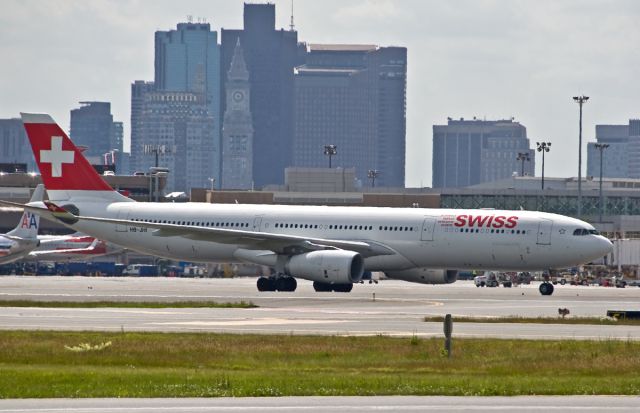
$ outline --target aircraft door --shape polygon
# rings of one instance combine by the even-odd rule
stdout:
[[[253,225],[253,229],[251,229],[255,232],[260,232],[261,230],[262,216],[257,216],[254,218]]]
[[[422,241],[433,241],[434,232],[435,228],[436,220],[434,217],[425,217],[425,218],[422,225],[421,238]]]
[[[124,220],[128,219],[130,209],[129,205],[124,207],[120,208],[117,215],[117,219],[121,219]],[[128,230],[128,225],[117,224],[116,227],[116,232],[127,232]]]
[[[553,221],[546,219],[541,219],[538,227],[537,238],[537,244],[542,245],[551,245],[551,233],[553,225]]]

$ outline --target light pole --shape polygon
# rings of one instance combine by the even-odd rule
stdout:
[[[585,95],[572,97],[574,101],[579,104],[579,156],[578,163],[579,161],[578,178],[578,218],[581,218],[582,204],[581,176],[582,150],[582,107],[584,103],[588,101],[589,97]]]
[[[209,177],[208,179],[210,183],[210,190],[212,191],[214,190],[214,186],[216,179],[216,178]]]
[[[602,189],[603,175],[603,154],[604,150],[608,148],[610,144],[605,144],[595,143],[595,148],[599,150],[600,160],[600,165],[599,188],[599,222],[602,223],[603,209],[603,193]]]
[[[332,156],[337,155],[337,145],[331,144],[329,145],[325,145],[324,148],[324,155],[328,155],[329,159],[329,167],[331,170],[332,164]]]
[[[372,188],[375,187],[375,179],[379,176],[380,172],[380,171],[373,169],[375,170],[368,170],[367,175],[367,176],[371,181],[371,186]]]
[[[549,142],[536,142],[537,147],[537,151],[542,153],[542,190],[544,190],[544,176],[545,156],[545,152],[549,152],[550,150],[551,143]]]
[[[170,169],[165,167],[150,167],[149,172],[150,186],[153,187],[153,193],[155,196],[155,202],[159,202],[159,195],[160,189],[159,182],[161,177],[167,178]],[[152,201],[153,195],[149,197]],[[151,195],[152,190],[149,194]]]
[[[521,161],[521,177],[524,176],[524,162],[526,161],[530,161],[530,156],[528,152],[519,152],[517,158],[518,161]]]

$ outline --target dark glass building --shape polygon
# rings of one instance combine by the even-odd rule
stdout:
[[[253,120],[253,154],[253,177],[254,183],[258,188],[268,184],[282,184],[284,180],[284,169],[292,164],[293,122],[293,68],[302,61],[298,52],[297,31],[275,30],[275,4],[244,4],[244,28],[240,30],[221,30],[221,73],[228,73],[234,53],[235,46],[240,39],[248,72],[251,95],[250,110]],[[222,107],[221,114],[226,112],[226,83],[223,83],[220,98]]]
[[[110,151],[115,150],[122,152],[123,146],[122,127],[122,123],[115,124],[111,112],[111,104],[108,102],[80,102],[81,108],[71,110],[70,127],[70,136],[76,145],[88,147],[84,154],[89,157],[94,156],[102,156]]]
[[[13,163],[18,164],[27,164],[28,171],[37,171],[38,169],[21,119],[15,118],[9,119],[0,119],[0,163],[9,164]]]
[[[630,119],[628,124],[618,125],[596,125],[595,130],[595,137],[597,142],[590,142],[587,146],[587,177],[599,177],[600,173],[600,150],[595,147],[596,143],[609,145],[602,151],[602,173],[603,177],[612,178],[640,178],[640,119]]]
[[[220,49],[217,43],[217,31],[212,31],[209,23],[178,23],[176,30],[155,31],[155,82],[135,81],[131,86],[131,168],[140,172],[148,172],[150,167],[155,165],[157,154],[158,166],[170,168],[166,190],[187,192],[194,187],[210,187],[210,180],[220,176],[221,171],[220,164]]]
[[[337,155],[331,160],[334,166],[349,168],[355,166],[357,178],[366,186],[368,170],[378,170],[376,185],[382,186],[405,187],[405,151],[406,123],[405,110],[407,49],[400,47],[380,47],[372,45],[345,45],[309,44],[306,49],[305,64],[296,68],[294,88],[294,144],[293,165],[308,167],[326,167],[328,162],[323,153],[324,145],[337,144]]]

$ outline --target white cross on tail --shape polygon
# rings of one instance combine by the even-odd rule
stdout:
[[[52,177],[62,177],[62,163],[74,163],[74,151],[62,151],[62,137],[58,136],[51,136],[51,150],[40,150],[40,163],[51,163],[51,171]]]

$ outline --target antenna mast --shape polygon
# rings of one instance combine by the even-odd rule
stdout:
[[[294,2],[295,1],[291,0],[291,10],[290,27],[290,31],[294,31],[295,30],[294,19],[293,8]]]

